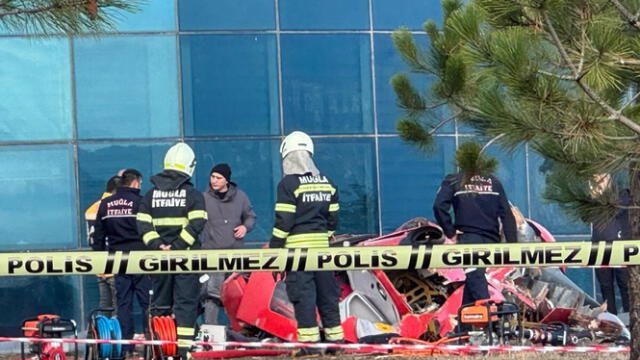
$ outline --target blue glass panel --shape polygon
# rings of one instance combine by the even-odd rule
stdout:
[[[274,0],[244,0],[240,1],[234,0],[179,0],[180,30],[239,30],[243,29],[256,30],[262,30],[275,29],[275,21]]]
[[[502,183],[506,193],[507,197],[511,203],[519,208],[523,215],[527,216],[528,212],[527,190],[526,179],[526,156],[524,146],[517,148],[513,153],[507,153],[501,150],[499,146],[494,144],[489,146],[486,151],[487,155],[492,156],[497,158],[499,162],[499,167],[495,175],[499,178]]]
[[[151,176],[162,171],[164,155],[168,149],[173,143],[113,143],[111,144],[79,144],[78,158],[80,182],[80,209],[84,218],[84,211],[100,198],[105,189],[105,185],[109,178],[117,174],[119,170],[127,168],[134,168],[140,171],[143,176],[142,195],[153,186],[149,180]],[[86,232],[82,231],[82,243],[86,246]]]
[[[308,0],[304,1],[296,0],[279,0],[281,30],[317,30],[321,29],[330,30],[362,30],[369,29],[369,17],[368,0],[352,0],[348,1],[340,0]]]
[[[72,248],[77,247],[77,219],[72,147],[68,145],[51,145],[47,146],[10,146],[0,147],[0,156],[3,160],[3,170],[0,174],[0,186],[3,190],[3,205],[0,209],[0,250],[18,250]]]
[[[54,38],[42,39],[0,38],[0,76],[2,83],[0,90],[0,141],[45,140],[68,139],[72,137],[71,85],[69,40],[62,38]]]
[[[433,82],[434,78],[423,74],[415,74],[409,73],[409,67],[402,59],[398,52],[395,48],[390,34],[376,34],[374,38],[375,52],[376,92],[378,131],[380,133],[397,133],[396,126],[396,122],[403,117],[403,112],[397,105],[397,97],[393,88],[390,83],[391,77],[397,73],[403,72],[408,74],[414,87],[427,95]],[[430,115],[429,122],[435,125],[441,121],[451,116],[450,112],[444,107],[435,111]],[[438,130],[437,133],[453,133],[455,129],[452,120]],[[415,38],[419,45],[426,48],[428,44],[428,40],[426,35],[415,35]]]
[[[80,138],[134,138],[179,136],[177,65],[176,61],[176,40],[174,36],[118,36],[120,37],[84,38],[76,40],[75,63],[77,90],[77,104],[78,134]]]
[[[568,268],[566,271],[566,275],[584,291],[589,295],[599,301],[602,301],[599,291],[597,293],[594,287],[594,269],[582,269]],[[556,241],[562,241],[564,242],[569,241],[573,242],[580,241],[590,241],[590,234],[585,234],[583,235],[562,235],[554,236]],[[620,301],[617,305],[621,305]],[[596,285],[597,287],[597,280]]]
[[[431,19],[435,20],[438,25],[442,26],[443,13],[440,1],[430,0],[372,0],[373,4],[373,25],[375,30],[394,30],[402,26],[406,26],[413,30],[422,30],[422,26],[427,20]]]
[[[321,133],[331,134],[342,133],[372,133],[372,125],[370,43],[368,35],[352,34],[304,34],[285,34],[281,39],[283,93],[285,128],[286,132],[301,130],[316,134]]]
[[[215,164],[222,163],[228,163],[232,170],[231,180],[248,195],[257,216],[257,222],[254,230],[247,235],[246,242],[256,242],[262,244],[266,243],[271,237],[275,217],[274,210],[277,184],[281,178],[281,167],[279,150],[280,140],[247,140],[205,141],[197,141],[191,144],[194,149],[198,163],[194,177],[198,190],[205,191],[208,187],[210,171]],[[253,244],[246,244],[249,248]]]
[[[21,324],[26,319],[34,318],[39,314],[57,314],[64,318],[76,320],[79,329],[86,322],[81,317],[80,309],[82,305],[80,299],[80,276],[31,276],[29,277],[5,277],[0,284],[0,300],[5,310],[0,321],[0,333],[4,336],[22,336]]]
[[[166,0],[150,0],[140,6],[140,10],[135,13],[111,10],[109,14],[113,14],[116,21],[114,25],[117,32],[151,31],[176,31],[176,26],[175,5],[174,1]]]
[[[315,152],[314,159],[320,171],[325,174],[338,186],[340,202],[339,223],[337,233],[350,233],[355,234],[378,233],[376,181],[376,174],[373,139],[365,138],[314,138]]]
[[[553,234],[590,234],[590,226],[581,222],[572,221],[557,204],[548,203],[543,197],[545,185],[545,176],[546,171],[543,165],[544,159],[539,155],[533,151],[529,151],[529,177],[531,196],[531,209],[532,219],[544,226]]]
[[[380,163],[380,172],[383,233],[391,232],[408,220],[415,217],[424,217],[434,220],[432,208],[437,191],[445,175],[455,171],[455,141],[453,137],[435,137],[436,146],[433,152],[429,154],[425,154],[406,144],[398,136],[379,139]]]
[[[185,126],[185,132],[188,136],[219,135],[245,135],[278,134],[280,126],[279,113],[276,46],[274,35],[189,35],[181,37],[183,95]]]
[[[574,269],[570,268],[566,270],[566,275],[577,285],[585,292],[589,295],[593,297],[594,292],[593,281],[593,269]]]

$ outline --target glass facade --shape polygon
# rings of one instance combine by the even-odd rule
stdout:
[[[0,75],[3,85],[0,91],[0,141],[35,141],[72,140],[72,96],[70,45],[68,40],[55,38],[37,40],[15,37],[0,38]]]
[[[181,37],[182,88],[184,109],[185,131],[186,136],[253,135],[279,135],[280,119],[278,101],[278,71],[276,51],[276,38],[273,34],[235,35],[221,35],[185,35]],[[211,49],[227,49],[222,52],[211,51]]]
[[[340,0],[308,0],[304,1],[294,0],[279,0],[280,28],[283,30],[365,30],[369,29],[368,0],[352,0],[348,1]]]
[[[317,164],[339,186],[341,198],[340,233],[385,233],[416,216],[432,218],[432,203],[443,176],[455,170],[453,157],[457,145],[474,137],[469,129],[454,123],[438,130],[433,154],[426,156],[404,143],[396,136],[395,123],[399,114],[389,79],[395,73],[407,70],[393,47],[389,31],[403,25],[417,31],[429,17],[441,23],[442,12],[438,1],[410,0],[174,0],[150,0],[138,14],[121,14],[117,30],[100,36],[35,38],[13,34],[0,35],[0,78],[5,86],[0,91],[0,155],[7,166],[0,176],[4,197],[0,212],[0,251],[86,248],[84,210],[100,197],[107,179],[121,169],[134,166],[144,174],[143,191],[150,188],[149,176],[161,170],[164,153],[174,142],[183,140],[192,145],[199,161],[194,180],[198,189],[206,189],[210,167],[219,162],[229,163],[233,171],[232,179],[249,195],[258,217],[257,226],[247,237],[247,246],[260,247],[270,238],[276,187],[281,175],[278,147],[283,135],[294,130],[305,130],[315,139]],[[98,302],[94,277],[4,278],[1,303],[10,306],[22,301],[25,288],[29,287],[29,307],[14,306],[13,317],[0,321],[1,334],[16,334],[21,319],[41,313],[57,312],[83,322]],[[563,240],[589,239],[590,227],[568,220],[557,207],[541,200],[545,174],[543,160],[525,146],[508,155],[493,147],[488,150],[502,162],[498,173],[512,202]],[[591,271],[575,271],[570,274],[586,289],[592,291]],[[416,85],[428,90],[430,80],[421,78]],[[426,36],[418,40],[426,46]]]
[[[145,36],[111,36],[99,38],[82,38],[75,41],[75,75],[77,123],[78,139],[179,137],[178,94],[176,56],[176,36],[157,35],[159,36],[143,35]]]
[[[363,34],[283,34],[281,38],[282,78],[282,99],[284,106],[284,131],[288,132],[297,129],[314,134],[369,134],[373,133],[370,36]]]

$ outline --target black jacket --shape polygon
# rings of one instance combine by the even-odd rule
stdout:
[[[500,219],[502,223],[504,232],[507,242],[517,242],[517,231],[515,219],[512,213],[504,190],[499,180],[493,176],[473,176],[463,187],[461,184],[462,174],[455,174],[446,176],[442,183],[433,206],[434,215],[438,223],[442,228],[447,237],[451,238],[456,234],[456,230],[466,233],[471,233],[481,235],[496,242],[500,241]],[[455,219],[455,226],[452,220],[449,210],[453,204]]]
[[[162,244],[171,245],[171,250],[181,250],[201,247],[198,238],[207,220],[204,199],[201,193],[193,188],[188,176],[179,172],[171,170],[166,170],[150,178],[155,187],[147,192],[142,201],[137,218],[138,230],[142,237],[143,241],[150,249],[157,250]]]
[[[622,239],[631,239],[631,229],[629,221],[629,209],[620,209],[616,216],[603,226],[593,225],[592,237],[592,241],[608,241]],[[628,189],[620,191],[618,201],[619,205],[626,206],[631,205],[631,197]]]
[[[117,189],[115,194],[105,198],[101,202],[96,216],[95,225],[95,231],[93,235],[94,242],[91,245],[94,250],[144,250],[145,247],[137,230],[136,217],[142,198],[139,194],[140,190],[127,187],[122,187]]]
[[[269,246],[274,249],[282,247],[293,248],[328,247],[328,239],[335,231],[337,227],[339,206],[338,199],[338,191],[335,185],[325,176],[321,174],[316,177],[309,173],[302,175],[287,175],[280,181],[277,191],[277,201],[275,206],[276,218],[272,236]]]

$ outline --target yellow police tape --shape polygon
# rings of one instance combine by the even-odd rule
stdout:
[[[611,242],[573,242],[501,244],[417,246],[346,247],[296,249],[249,249],[166,251],[104,252],[85,251],[26,253],[0,253],[0,276],[37,275],[99,274],[107,273],[140,274],[269,271],[316,271],[374,269],[393,270],[438,268],[568,266],[611,266],[640,264],[640,240],[626,240]]]

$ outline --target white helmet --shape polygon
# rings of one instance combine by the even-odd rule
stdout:
[[[191,177],[195,169],[196,164],[195,155],[190,146],[185,143],[177,143],[170,148],[167,152],[164,159],[164,170],[173,170],[181,172]]]
[[[293,151],[300,150],[305,150],[309,152],[312,156],[314,152],[314,147],[312,139],[306,133],[299,131],[294,131],[284,138],[280,148],[281,155],[283,159],[288,154]]]

